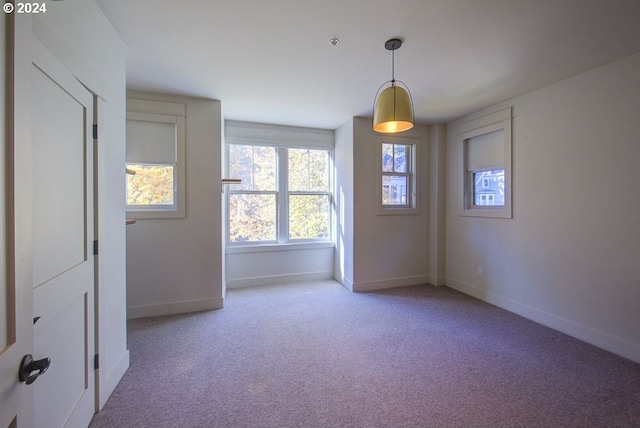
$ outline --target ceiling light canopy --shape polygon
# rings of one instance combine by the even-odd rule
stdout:
[[[392,79],[382,84],[378,90],[374,101],[373,122],[373,127],[374,131],[382,133],[397,133],[409,130],[414,126],[414,113],[412,99],[408,88],[403,82],[395,80],[395,52],[402,44],[401,39],[390,39],[385,44],[386,49],[392,51]]]

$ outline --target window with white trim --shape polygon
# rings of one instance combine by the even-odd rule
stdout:
[[[416,166],[417,146],[412,139],[386,136],[378,138],[380,162],[379,175],[380,185],[378,214],[410,214],[417,213]]]
[[[463,187],[463,208],[461,215],[485,217],[511,218],[511,109],[509,108],[479,118],[461,125],[462,129],[467,131],[462,133],[461,139],[463,146],[463,168],[464,174]]]
[[[181,218],[185,216],[185,177],[184,173],[185,117],[180,115],[151,113],[139,111],[127,111],[126,127],[126,200],[127,216],[134,218]],[[144,106],[148,111],[153,111],[156,106],[158,111],[167,112],[166,105],[172,104],[173,110],[182,111],[185,105],[141,100],[135,100],[138,107]]]
[[[226,193],[226,214],[227,234],[226,241],[229,246],[274,245],[296,243],[331,242],[332,236],[332,150],[328,147],[304,147],[305,132],[298,133],[294,128],[233,122],[227,126],[226,169],[228,178],[240,178],[242,183],[228,186]],[[258,138],[252,133],[260,129],[265,134]],[[283,131],[287,137],[279,141],[276,136]],[[300,142],[286,141],[296,137],[300,138]],[[310,146],[327,145],[310,142]],[[330,140],[332,145],[334,135],[330,132]]]

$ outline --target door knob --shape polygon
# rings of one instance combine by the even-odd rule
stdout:
[[[26,354],[23,358],[20,364],[19,373],[19,380],[26,383],[28,385],[32,384],[38,377],[46,372],[50,365],[51,359],[47,357],[39,360],[33,360],[33,356],[30,354]]]

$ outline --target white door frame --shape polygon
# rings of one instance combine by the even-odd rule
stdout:
[[[33,388],[18,380],[18,368],[24,355],[33,353],[33,311],[31,226],[32,214],[30,206],[32,179],[29,160],[31,155],[30,87],[32,19],[26,15],[5,14],[2,19],[6,19],[5,37],[7,52],[2,82],[6,89],[4,122],[5,126],[2,148],[5,152],[6,161],[1,170],[6,180],[5,207],[0,227],[6,227],[6,237],[5,250],[7,254],[6,284],[7,294],[7,309],[0,312],[0,316],[7,316],[8,324],[7,346],[1,345],[0,354],[0,426],[29,427],[33,425]]]

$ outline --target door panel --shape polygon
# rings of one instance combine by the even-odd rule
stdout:
[[[85,335],[86,331],[87,305],[88,296],[84,294],[78,298],[58,316],[53,318],[51,322],[35,333],[37,339],[34,349],[35,355],[45,355],[51,358],[52,364],[48,372],[35,383],[35,403],[46,403],[50,411],[44,412],[35,411],[35,426],[43,427],[47,426],[54,427],[64,426],[68,417],[69,409],[73,409],[76,403],[81,401],[88,387],[86,375],[86,343],[82,340],[77,340]],[[58,340],[57,333],[61,331],[65,332],[75,340],[68,340],[66,346],[58,346]],[[64,386],[64,394],[60,393],[60,385]]]
[[[87,234],[85,223],[86,204],[85,143],[84,114],[86,109],[81,102],[75,99],[40,69],[34,66],[32,72],[32,93],[35,98],[33,111],[38,119],[33,122],[34,175],[36,184],[34,195],[34,286],[38,286],[87,260],[86,248]]]
[[[51,365],[47,373],[34,383],[36,427],[87,427],[95,410],[95,380],[93,368],[94,340],[94,257],[91,251],[93,237],[93,141],[91,133],[93,120],[93,96],[35,39],[32,50],[33,64],[31,72],[32,146],[34,188],[33,195],[33,259],[34,317],[41,317],[34,325],[34,354],[51,357]]]

